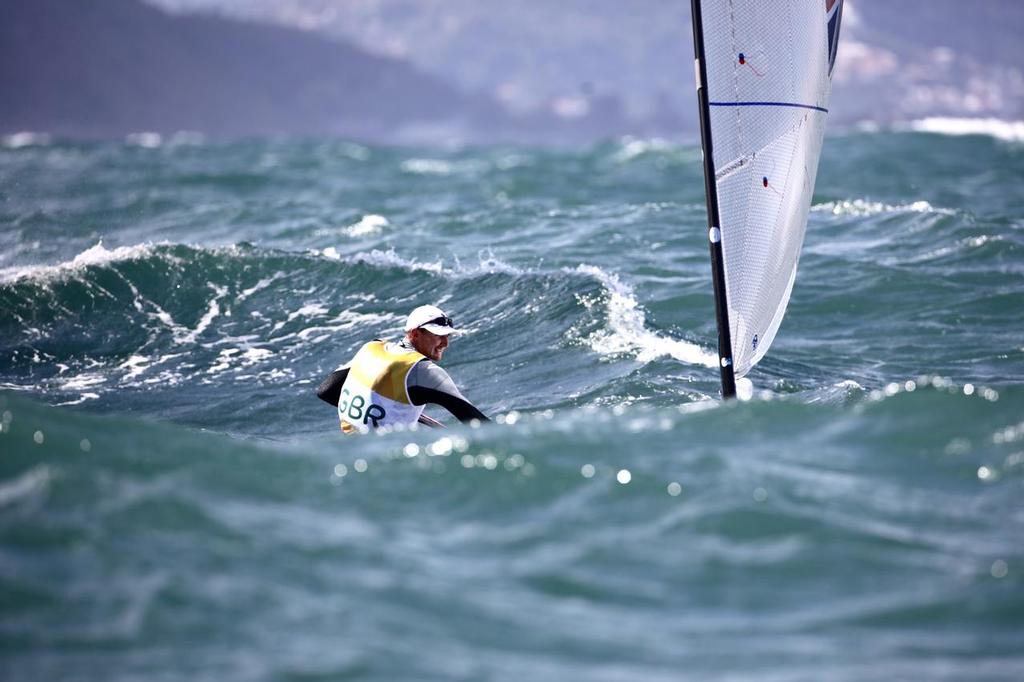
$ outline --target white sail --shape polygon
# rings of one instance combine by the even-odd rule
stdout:
[[[709,115],[722,244],[734,376],[742,377],[764,356],[782,321],[794,283],[824,132],[843,0],[699,0],[702,17]]]

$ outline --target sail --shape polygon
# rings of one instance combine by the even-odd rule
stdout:
[[[741,378],[765,355],[785,314],[796,274],[824,133],[843,0],[694,0],[695,38],[703,46],[707,108],[720,233],[733,373]]]

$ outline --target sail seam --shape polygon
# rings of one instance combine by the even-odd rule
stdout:
[[[732,53],[737,54],[740,50],[736,32],[736,10],[734,0],[729,0],[729,25],[732,42]],[[741,113],[738,109],[735,113],[735,122],[738,141],[741,148],[745,146],[745,140],[743,120]],[[732,76],[734,95],[737,100],[740,96],[739,69],[737,64],[734,60],[733,65]]]
[[[740,157],[725,165],[720,170],[716,170],[716,180],[720,181],[740,170],[749,163],[753,161],[757,156],[757,151],[750,154]]]
[[[747,107],[758,106],[799,108],[813,110],[825,113],[828,113],[828,109],[820,106],[800,103],[771,101],[742,101],[738,102],[708,102],[709,106],[716,107]]]

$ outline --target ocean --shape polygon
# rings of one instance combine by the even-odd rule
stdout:
[[[323,139],[208,141],[194,135],[135,135],[122,142],[73,142],[25,134],[4,138],[0,153],[0,676],[5,680],[596,680],[1021,680],[1024,673],[1024,137],[1015,126],[930,123],[916,128],[830,130],[823,151],[803,253],[788,314],[767,357],[753,370],[750,400],[720,402],[700,151],[697,144],[628,138],[580,146],[383,147]],[[438,303],[463,327],[441,363],[493,422],[344,438],[332,409],[314,396],[319,381],[371,337],[397,338],[409,309]]]

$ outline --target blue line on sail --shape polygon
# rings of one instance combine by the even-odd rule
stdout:
[[[717,107],[752,106],[765,106],[801,108],[809,109],[828,113],[828,109],[818,106],[798,103],[763,101],[745,101],[743,102],[709,102],[709,106]]]

